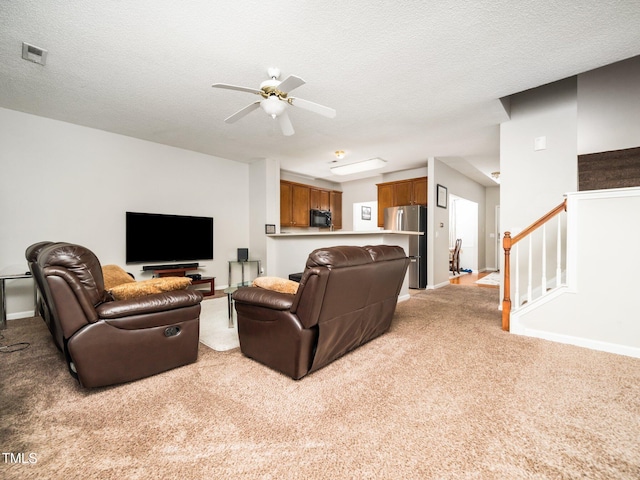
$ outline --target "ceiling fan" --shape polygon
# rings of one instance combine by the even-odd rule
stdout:
[[[281,71],[277,68],[269,68],[267,72],[270,79],[261,83],[259,89],[220,83],[214,83],[212,87],[246,92],[260,95],[263,99],[252,103],[225,119],[225,123],[233,123],[260,107],[275,120],[277,118],[283,134],[289,136],[295,133],[287,111],[289,105],[298,107],[331,118],[336,117],[336,110],[319,104],[295,97],[288,96],[289,92],[307,83],[302,79],[294,75],[290,75],[282,81],[278,80]]]

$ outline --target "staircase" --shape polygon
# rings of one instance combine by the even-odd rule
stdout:
[[[521,232],[512,237],[510,232],[506,231],[503,238],[504,260],[504,297],[502,303],[502,329],[506,331],[510,330],[510,317],[512,312],[560,287],[562,283],[563,260],[563,252],[566,252],[566,232],[563,237],[563,225],[562,218],[559,214],[566,211],[567,199]],[[552,251],[555,246],[555,277],[551,283],[547,276],[549,261],[548,252]],[[552,219],[557,219],[554,226],[556,233],[554,237],[548,237],[547,228]],[[520,252],[521,241],[525,244],[526,262],[521,261]],[[511,262],[511,252],[514,248],[514,277],[512,283]],[[512,305],[511,296],[512,284],[514,288],[515,305]],[[534,274],[537,270],[540,274],[538,281],[534,280]],[[521,285],[525,287],[526,294],[521,295]],[[524,276],[519,275],[522,268]],[[536,254],[534,261],[534,250]]]
[[[640,316],[637,311],[637,298],[639,294],[640,247],[640,187],[569,193],[563,202],[524,230],[513,236],[507,231],[502,242],[505,253],[503,275],[502,328],[512,333],[536,337],[640,358]]]

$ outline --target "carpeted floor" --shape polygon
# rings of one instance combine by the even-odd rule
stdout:
[[[24,455],[24,464],[0,459],[0,478],[157,479],[552,479],[563,478],[616,479],[640,478],[640,360],[504,333],[500,328],[497,289],[452,285],[433,291],[425,291],[400,304],[390,332],[297,382],[242,356],[239,349],[218,353],[201,344],[197,363],[129,384],[85,391],[70,377],[41,319],[11,320],[2,344],[28,340],[30,349],[0,356],[0,451]]]
[[[233,327],[229,329],[228,301],[226,295],[222,298],[206,299],[201,304],[200,327],[200,342],[212,349],[218,351],[225,351],[240,347],[237,330],[237,323],[235,317],[235,311],[233,317]]]

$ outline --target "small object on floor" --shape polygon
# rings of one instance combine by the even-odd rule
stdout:
[[[30,346],[30,343],[26,342],[20,342],[16,343],[7,345],[0,345],[0,353],[10,353],[26,349]],[[0,334],[0,340],[4,340],[4,336]]]
[[[472,273],[472,270],[470,269],[460,269],[461,272],[470,273]]]

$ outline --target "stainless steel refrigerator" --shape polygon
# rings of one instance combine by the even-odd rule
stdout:
[[[423,235],[415,235],[409,236],[409,250],[407,253],[411,261],[409,268],[409,288],[426,288],[427,282],[427,274],[426,269],[427,263],[426,248],[427,208],[423,206],[411,205],[410,206],[390,207],[385,209],[384,216],[384,227],[386,230],[409,231],[423,232]]]

